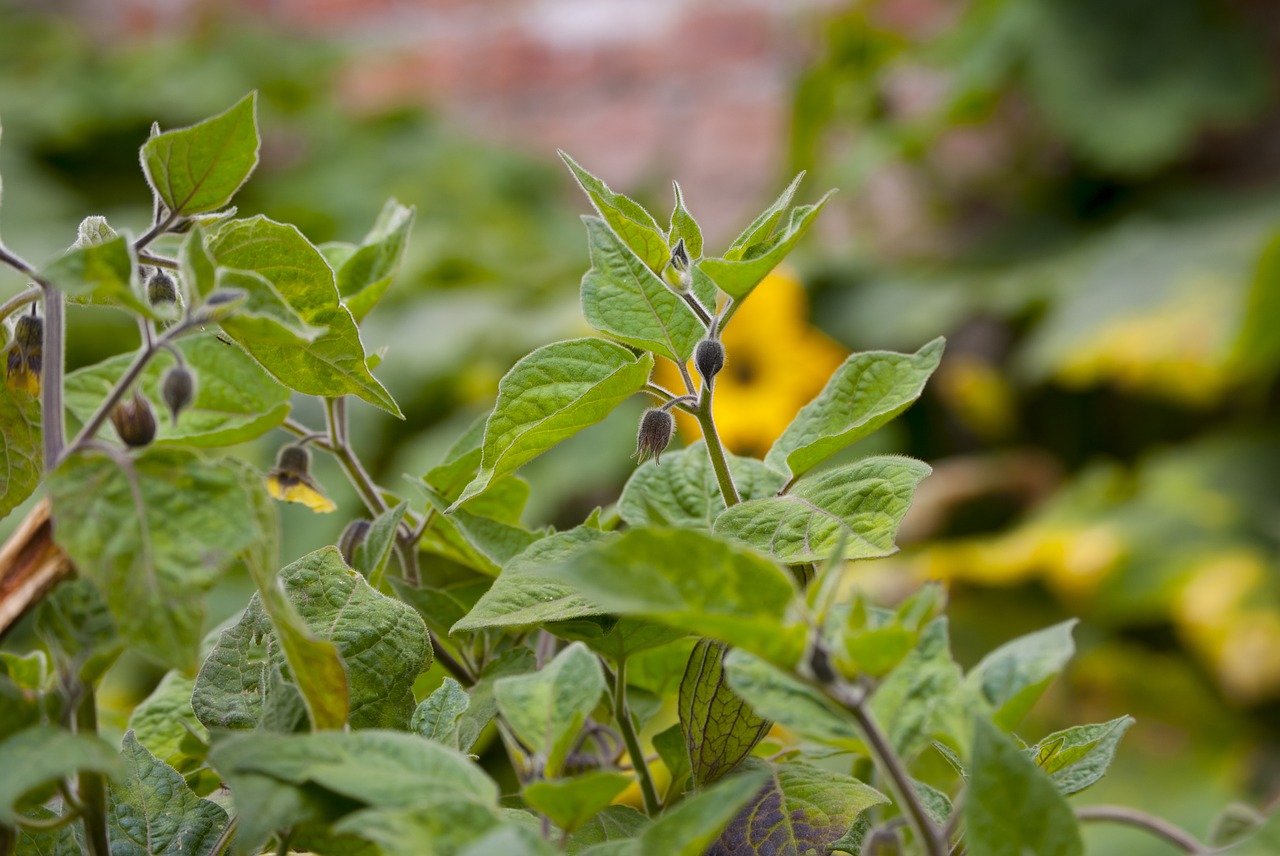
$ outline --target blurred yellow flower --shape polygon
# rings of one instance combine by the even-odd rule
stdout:
[[[726,447],[736,454],[762,456],[804,405],[820,392],[830,375],[846,359],[847,351],[809,323],[807,298],[800,282],[791,275],[776,269],[756,288],[732,318],[721,338],[726,354],[725,368],[716,376],[714,410],[717,428]],[[671,391],[684,391],[677,367],[665,360],[659,362],[654,379]],[[680,430],[693,440],[702,435],[695,420],[687,414],[677,413]],[[692,376],[698,377],[690,363]]]
[[[281,449],[276,466],[267,476],[266,483],[269,494],[277,500],[300,503],[315,512],[328,513],[336,509],[335,503],[325,495],[320,487],[310,475],[310,451],[303,445],[289,445]]]

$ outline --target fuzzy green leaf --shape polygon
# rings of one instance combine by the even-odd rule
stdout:
[[[170,419],[162,392],[164,374],[176,365],[176,359],[165,349],[154,356],[140,378],[139,389],[150,402],[157,416],[156,444],[205,447],[228,446],[254,439],[282,423],[290,411],[290,392],[270,377],[256,362],[236,346],[230,346],[213,335],[198,335],[184,338],[176,344],[195,379],[195,398],[180,414],[176,424]],[[67,375],[65,383],[65,406],[84,423],[135,359],[133,355],[120,355]]]
[[[770,467],[789,476],[799,476],[833,454],[872,433],[908,408],[921,394],[927,381],[940,362],[946,341],[938,337],[913,354],[872,351],[852,355],[834,373],[820,394],[802,409],[773,445],[765,459]]]
[[[725,254],[726,258],[734,259],[741,258],[746,251],[768,239],[774,232],[779,221],[789,207],[797,189],[805,176],[805,171],[800,171],[779,197],[749,224],[734,240]]]
[[[36,633],[46,645],[58,666],[87,684],[95,683],[107,670],[122,650],[123,644],[104,596],[94,584],[81,577],[63,582],[45,597],[38,608],[35,625]]]
[[[730,776],[664,812],[646,827],[638,838],[632,839],[615,853],[627,856],[647,856],[651,854],[664,854],[668,856],[703,856],[725,828],[767,781],[767,774],[761,770],[753,770]]]
[[[894,540],[899,524],[909,508],[917,485],[932,469],[922,462],[900,456],[877,456],[825,471],[799,482],[788,495],[743,502],[725,511],[715,520],[714,531],[766,553],[783,564],[826,561],[841,547],[843,558],[856,559],[884,556],[896,551]]]
[[[684,241],[686,250],[691,260],[698,260],[703,255],[703,236],[699,225],[685,206],[681,189],[678,183],[673,181],[673,190],[675,198],[675,205],[670,218],[670,226],[668,232],[668,243],[673,249],[680,240]]]
[[[629,806],[612,805],[597,814],[581,827],[569,840],[565,852],[573,856],[593,846],[637,837],[649,821],[645,816]]]
[[[256,93],[251,93],[225,112],[184,129],[170,131],[151,138],[141,148],[141,162],[148,181],[172,215],[188,215],[215,210],[227,204],[258,164],[259,139],[256,121]]]
[[[1084,852],[1078,824],[1070,807],[1049,778],[1010,738],[980,716],[975,719],[971,770],[965,798],[966,845],[969,851],[987,856],[1023,856],[1029,852],[1039,856],[1078,856]]]
[[[907,656],[879,685],[870,703],[873,716],[882,723],[895,750],[905,757],[909,757],[928,744],[935,731],[945,730],[939,719],[956,715],[953,694],[961,682],[961,670],[950,654],[949,625],[945,616],[933,620],[922,629],[919,642]],[[948,734],[958,740],[967,740],[968,733]]]
[[[736,301],[741,302],[788,255],[822,210],[831,194],[827,193],[817,204],[798,207],[792,211],[791,217],[784,230],[762,243],[754,244],[745,248],[738,258],[730,258],[732,251],[722,258],[706,258],[697,263],[698,268],[722,290]]]
[[[741,810],[707,852],[707,856],[770,856],[777,853],[823,853],[846,834],[862,813],[872,806],[889,802],[885,796],[854,778],[799,762],[789,762],[768,766],[755,761],[751,767],[765,767],[771,775],[754,799]]]
[[[339,295],[358,324],[364,319],[386,292],[402,260],[414,219],[415,209],[398,203],[395,199],[388,199],[373,226],[360,245],[335,267]]]
[[[741,650],[729,651],[724,663],[724,673],[730,687],[737,693],[758,713],[811,740],[855,751],[862,748],[861,737],[850,715],[818,690],[759,658]]]
[[[720,643],[704,638],[695,645],[680,686],[678,711],[695,785],[702,786],[712,783],[732,771],[752,750],[768,732],[772,723],[756,714],[750,706],[730,688],[724,679],[723,662],[728,647]]]
[[[0,757],[5,761],[0,767],[0,822],[11,826],[16,825],[19,805],[24,795],[82,770],[115,777],[121,770],[120,760],[110,745],[95,736],[79,734],[48,726],[36,726],[19,732],[0,742]]]
[[[459,729],[461,719],[470,707],[470,698],[457,681],[451,678],[445,678],[442,684],[417,706],[410,723],[410,729],[415,733],[453,749],[461,749]]]
[[[626,196],[612,192],[604,182],[585,170],[564,152],[560,151],[560,155],[604,221],[621,242],[654,273],[661,271],[669,259],[670,252],[663,232],[654,219],[642,206]]]
[[[577,339],[544,346],[521,359],[499,382],[497,403],[485,426],[481,470],[449,510],[487,489],[495,479],[515,471],[518,467],[586,427],[604,419],[621,402],[644,387],[654,363],[651,355],[636,357],[624,347],[599,339]]]
[[[103,243],[74,247],[41,270],[41,276],[56,286],[71,300],[98,305],[123,307],[151,319],[158,317],[153,309],[136,291],[133,284],[136,262],[132,246],[125,236],[119,236]]]
[[[288,387],[305,394],[334,397],[352,393],[400,418],[401,412],[384,388],[369,372],[359,331],[349,310],[340,303],[334,273],[320,252],[293,226],[277,223],[260,216],[246,220],[233,221],[222,228],[207,248],[218,266],[261,274],[306,324],[326,330],[313,340],[280,334],[262,341],[255,334],[263,332],[248,319],[234,316],[221,322],[228,335],[240,343],[269,372]]]
[[[585,318],[593,327],[624,342],[682,363],[691,356],[697,343],[706,333],[705,327],[686,302],[669,288],[599,218],[585,217],[592,266],[582,279],[582,307]]]
[[[207,742],[208,738],[204,728],[196,718],[191,703],[195,680],[176,671],[169,671],[148,697],[134,708],[129,717],[128,726],[136,741],[167,764],[177,766],[184,756],[183,745],[194,735]]]
[[[595,771],[584,775],[568,779],[539,781],[525,787],[523,794],[528,805],[545,815],[558,827],[568,833],[572,833],[611,803],[632,781],[631,777],[623,774],[604,771]]]
[[[499,679],[493,687],[498,708],[516,736],[545,760],[546,776],[557,776],[579,730],[605,690],[604,677],[597,658],[581,643],[573,643],[558,654],[551,662],[535,673]]]
[[[636,528],[570,556],[554,573],[600,608],[613,613],[647,617],[756,652],[778,662],[795,663],[803,648],[804,629],[789,621],[788,610],[796,592],[793,580],[766,559],[694,530]]]
[[[0,450],[3,460],[0,470],[0,518],[4,517],[31,495],[39,483],[42,472],[41,421],[39,400],[24,389],[12,389],[6,384],[0,384]]]
[[[365,536],[355,548],[352,565],[376,586],[384,571],[394,546],[397,529],[408,507],[408,502],[402,502],[379,515],[371,524]]]
[[[1057,788],[1065,795],[1077,793],[1097,782],[1104,776],[1114,757],[1119,741],[1134,722],[1133,717],[1123,716],[1105,723],[1077,726],[1048,735],[1027,751],[1041,769],[1048,773]]]
[[[174,668],[191,667],[202,630],[203,608],[201,596],[250,544],[255,531],[248,473],[240,466],[205,460],[181,449],[152,448],[127,460],[92,449],[66,458],[49,479],[56,539],[83,574],[102,590],[121,633],[140,651]]]
[[[182,776],[167,764],[157,758],[129,730],[122,741],[124,772],[117,784],[111,787],[108,814],[112,856],[203,856],[210,853],[228,822],[227,812],[216,803],[199,797],[189,789]]]
[[[710,531],[716,519],[726,508],[703,441],[699,440],[687,448],[665,453],[660,462],[651,460],[640,465],[628,480],[618,501],[618,512],[629,526],[666,526]],[[784,484],[785,478],[755,459],[729,455],[728,464],[736,487],[743,500],[773,496]]]
[[[1014,727],[1041,695],[1075,653],[1072,630],[1078,621],[1071,619],[1048,628],[1011,640],[988,654],[966,675],[963,690],[969,696],[990,707],[996,724],[1007,729]]]

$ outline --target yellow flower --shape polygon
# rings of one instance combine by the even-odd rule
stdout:
[[[335,503],[325,495],[320,487],[310,475],[310,454],[304,445],[288,445],[279,452],[276,468],[269,473],[266,480],[267,488],[271,496],[277,500],[301,503],[315,512],[328,513],[336,509]]]
[[[791,275],[777,270],[766,277],[735,314],[720,338],[727,354],[724,367],[715,378],[714,416],[723,443],[733,453],[762,456],[803,406],[821,391],[832,372],[843,362],[848,352],[809,323],[807,297],[799,281]],[[656,381],[672,391],[684,389],[675,365],[661,360],[655,375]],[[701,436],[695,419],[687,414],[677,413],[680,429],[690,438]],[[698,376],[691,363],[690,374]]]

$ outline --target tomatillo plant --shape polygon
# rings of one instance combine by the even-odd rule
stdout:
[[[0,554],[0,632],[24,620],[40,643],[31,653],[0,652],[0,853],[168,853],[609,854],[1080,854],[1082,820],[1132,823],[1192,854],[1248,837],[1266,853],[1277,823],[1238,809],[1208,844],[1160,820],[1118,807],[1073,808],[1067,798],[1100,779],[1132,720],[1125,716],[1024,742],[1010,732],[1073,653],[1071,622],[1008,642],[965,673],[951,658],[942,591],[929,585],[893,608],[870,603],[843,584],[849,563],[887,555],[927,464],[897,455],[828,460],[910,407],[943,356],[940,338],[911,354],[868,352],[849,357],[760,460],[728,453],[713,419],[714,376],[735,359],[720,339],[738,309],[809,228],[826,203],[792,205],[800,178],[716,256],[680,196],[666,225],[564,156],[596,212],[584,218],[592,266],[582,280],[582,311],[601,336],[551,343],[520,359],[500,382],[495,406],[408,492],[376,484],[349,442],[346,411],[352,398],[399,416],[361,339],[360,325],[388,288],[405,247],[414,211],[391,201],[361,243],[314,246],[295,227],[226,207],[258,162],[254,95],[194,127],[151,134],[140,157],[154,199],[152,222],[137,234],[89,216],[70,250],[39,267],[0,244],[0,259],[31,282],[0,308],[14,322],[0,404],[0,512],[8,514],[41,487],[45,494]],[[529,490],[518,469],[638,394],[653,400],[638,428],[638,465],[616,502],[567,531],[530,530],[519,521]],[[336,510],[311,470],[313,454],[333,455],[365,506],[337,544],[280,566],[276,499]],[[107,305],[134,317],[140,334],[137,350],[67,374],[64,369],[66,307]],[[99,737],[96,688],[126,647],[170,669],[132,714],[119,747]],[[236,562],[246,565],[258,589],[237,619],[207,637],[201,596]],[[276,432],[287,434],[268,473],[220,450]],[[475,757],[498,739],[520,788],[506,797]],[[704,440],[671,450],[674,409],[697,417]],[[294,395],[321,398],[326,424],[306,425],[289,415]],[[674,363],[684,388],[668,391],[650,380],[656,360]],[[414,684],[431,667],[444,672],[434,692],[417,699]]]

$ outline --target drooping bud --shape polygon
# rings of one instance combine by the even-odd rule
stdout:
[[[32,315],[24,315],[18,318],[15,326],[14,341],[25,353],[41,350],[43,343],[43,322],[40,317]]]
[[[711,385],[713,379],[723,368],[725,361],[725,351],[719,339],[704,339],[698,343],[695,352],[695,366],[707,385]]]
[[[177,292],[175,282],[172,276],[158,268],[147,281],[147,289],[148,299],[151,305],[172,304],[177,302]]]
[[[362,544],[367,537],[372,524],[369,520],[361,518],[354,520],[345,528],[340,537],[337,545],[347,565],[354,567],[354,559],[357,548]]]
[[[310,475],[311,457],[310,452],[305,446],[296,444],[283,447],[279,453],[276,466],[267,476],[267,487],[271,496],[281,501],[302,503],[314,511],[325,513],[334,511],[337,507],[323,492],[319,485]]]
[[[162,383],[162,397],[171,414],[172,422],[175,426],[178,416],[193,400],[195,388],[195,379],[191,372],[180,364],[171,368],[165,373]]]
[[[111,412],[110,418],[120,439],[128,446],[136,448],[143,447],[151,443],[155,436],[157,426],[154,414],[147,399],[135,390],[131,398],[120,402]]]
[[[690,265],[690,259],[683,238],[680,238],[671,252],[670,263],[672,267],[681,272],[686,271]]]
[[[660,455],[667,447],[674,432],[675,422],[671,412],[658,408],[650,408],[643,414],[639,428],[635,456],[641,464],[651,457],[657,462],[660,462]]]

